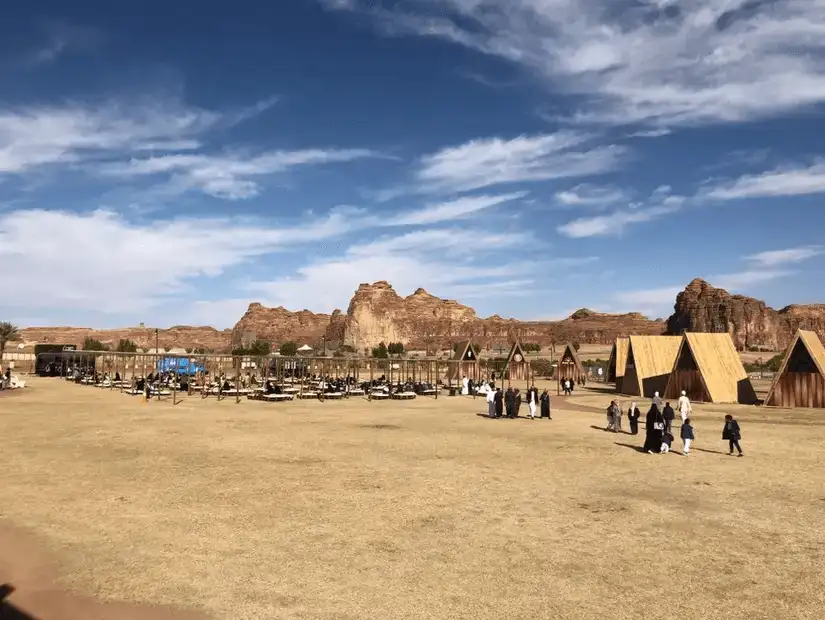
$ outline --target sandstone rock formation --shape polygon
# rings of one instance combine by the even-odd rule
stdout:
[[[463,339],[469,339],[485,347],[493,347],[500,343],[506,346],[514,340],[545,345],[569,341],[584,343],[612,343],[618,335],[637,334],[660,334],[664,329],[663,321],[652,321],[637,313],[622,315],[601,314],[584,309],[561,321],[529,322],[507,319],[494,315],[486,319],[478,317],[473,309],[452,300],[439,299],[420,288],[407,297],[400,297],[388,282],[382,281],[373,284],[361,284],[352,299],[345,315],[337,311],[332,315],[326,334],[328,343],[348,345],[360,353],[380,343],[401,342],[409,349],[435,350],[449,347],[451,342]]]
[[[673,315],[667,320],[667,333],[677,335],[687,331],[730,333],[736,347],[740,350],[756,347],[778,352],[789,346],[797,329],[814,330],[821,338],[825,338],[825,304],[803,305],[790,305],[778,311],[767,306],[763,301],[740,295],[732,295],[728,291],[714,287],[702,279],[694,279],[677,297]]]
[[[114,348],[120,339],[129,339],[136,343],[140,349],[147,350],[156,346],[155,328],[139,327],[100,330],[88,328],[66,327],[30,327],[21,330],[23,343],[47,344],[76,344],[79,348],[87,337],[98,340]],[[175,326],[171,328],[158,330],[157,340],[160,348],[167,350],[174,348],[200,348],[213,350],[220,352],[229,349],[231,334],[230,330],[219,331],[212,327]]]
[[[255,302],[250,304],[246,312],[232,329],[231,338],[233,346],[237,346],[245,341],[257,339],[267,340],[276,345],[289,341],[296,341],[299,345],[306,344],[313,346],[320,341],[330,323],[330,314],[316,314],[306,309],[296,312],[290,311],[282,307],[268,308],[259,303]]]

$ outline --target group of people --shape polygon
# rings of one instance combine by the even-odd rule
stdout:
[[[528,407],[528,419],[536,419],[537,409],[541,418],[552,419],[551,412],[551,401],[549,393],[546,389],[539,395],[538,389],[534,385],[529,388],[523,400],[520,389],[509,387],[505,392],[491,384],[486,397],[488,408],[488,416],[495,419],[506,417],[512,419],[518,418],[522,402],[526,400]]]
[[[9,365],[3,373],[2,368],[0,368],[0,389],[10,389],[12,386],[11,365],[10,367]]]
[[[663,402],[658,392],[655,392],[645,422],[645,439],[643,450],[649,454],[670,452],[674,437],[672,430],[675,413],[669,402]],[[695,432],[689,416],[692,411],[692,407],[686,392],[682,391],[677,405],[682,421],[679,433],[683,445],[682,454],[689,457],[691,444],[695,439]],[[729,454],[733,456],[735,448],[739,456],[744,456],[739,442],[741,438],[741,432],[738,422],[730,415],[726,415],[721,439],[729,441]],[[607,409],[607,418],[608,422],[606,430],[621,433],[623,412],[614,399]],[[635,401],[630,406],[627,413],[630,426],[630,433],[634,435],[638,434],[638,423],[641,413]]]

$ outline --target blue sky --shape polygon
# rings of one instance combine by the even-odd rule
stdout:
[[[825,0],[750,1],[588,0],[283,0],[189,7],[151,1],[132,6],[91,1],[69,10],[64,3],[44,2],[7,8],[0,31],[0,317],[25,325],[69,324],[98,326],[196,324],[233,325],[251,301],[322,311],[345,308],[358,283],[386,279],[404,296],[419,288],[472,305],[480,312],[528,319],[559,318],[580,307],[668,316],[676,293],[694,277],[781,305],[821,301],[825,176],[822,136],[825,131]]]

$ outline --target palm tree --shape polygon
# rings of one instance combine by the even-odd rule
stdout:
[[[6,345],[8,342],[18,340],[20,337],[19,329],[10,322],[0,322],[0,360],[1,362]]]

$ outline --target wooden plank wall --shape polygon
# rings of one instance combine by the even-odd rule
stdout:
[[[529,363],[525,361],[520,362],[512,361],[509,364],[509,377],[510,381],[525,381],[528,379],[529,371]]]
[[[818,373],[802,373],[786,372],[779,379],[774,389],[771,401],[767,405],[791,408],[794,407],[825,408],[825,377]]]
[[[635,367],[627,367],[624,375],[621,379],[621,393],[631,395],[642,396],[639,392],[639,385],[638,378]],[[617,383],[617,390],[619,389],[619,385]]]
[[[685,370],[677,369],[672,374],[666,393],[666,398],[677,399],[681,395],[681,391],[685,391],[689,399],[694,402],[707,402],[709,398],[705,391],[701,378],[701,373],[697,370]]]

